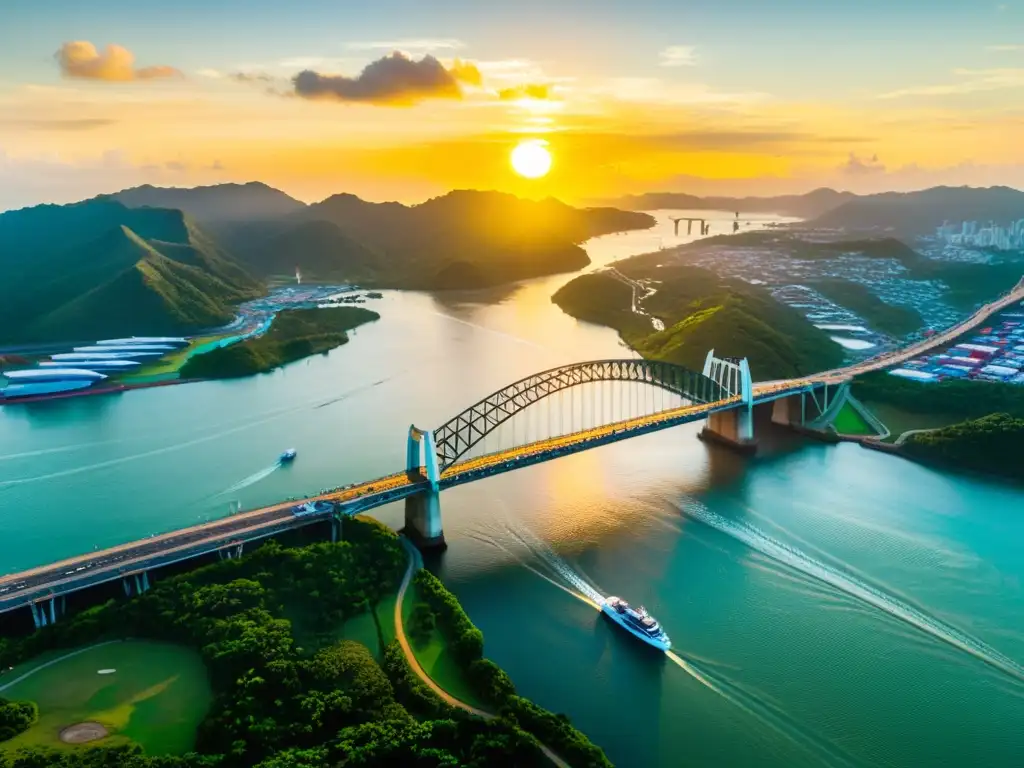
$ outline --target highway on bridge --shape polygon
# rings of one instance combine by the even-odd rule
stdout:
[[[239,544],[330,518],[329,514],[296,517],[291,509],[307,501],[324,500],[336,503],[343,514],[353,514],[390,503],[430,487],[424,476],[414,472],[400,472],[305,499],[288,501],[83,555],[0,578],[0,613],[45,599],[207,553],[230,548]],[[703,418],[715,411],[735,407],[740,400],[738,395],[708,404],[690,405],[549,439],[462,461],[441,473],[441,489],[647,432]],[[838,383],[858,374],[893,366],[947,343],[984,322],[995,313],[1024,300],[1024,278],[1009,294],[983,307],[958,325],[911,346],[849,366],[798,379],[759,383],[753,387],[754,403],[764,402],[825,383]]]

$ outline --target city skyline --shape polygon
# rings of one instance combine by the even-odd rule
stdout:
[[[402,0],[379,3],[373,9],[309,0],[286,6],[265,0],[241,4],[178,2],[172,6],[144,7],[115,0],[84,7],[60,0],[45,7],[23,5],[3,10],[4,28],[17,31],[0,53],[0,210],[45,202],[65,202],[144,183],[178,187],[258,179],[309,202],[343,190],[374,200],[419,201],[452,188],[492,188],[535,197],[551,195],[574,201],[645,191],[771,195],[829,186],[861,193],[952,184],[1024,186],[1024,149],[1016,139],[1024,122],[1016,97],[1024,86],[1024,41],[1012,33],[1024,16],[1019,4],[909,3],[894,8],[873,0],[864,5],[786,1],[765,9],[747,0],[677,6],[661,2],[524,2],[484,8],[453,0],[424,7]],[[518,142],[531,139],[547,141],[554,159],[549,175],[530,180],[511,172],[507,156]]]

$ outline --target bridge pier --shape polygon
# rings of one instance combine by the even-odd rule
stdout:
[[[703,429],[699,434],[700,439],[727,447],[744,454],[751,454],[756,453],[757,445],[754,435],[752,410],[749,406],[743,405],[735,409],[717,412],[710,415]]]
[[[122,577],[122,585],[127,597],[137,596],[142,594],[149,590],[150,586],[148,576],[148,571],[142,571],[126,575]]]
[[[423,473],[430,484],[430,488],[405,498],[405,526],[402,532],[421,550],[446,548],[442,524],[439,494],[440,469],[434,434],[411,425],[409,431],[407,441],[407,472],[418,474]]]
[[[753,385],[748,360],[744,358],[716,358],[712,349],[707,354],[703,371],[704,375],[719,383],[729,395],[741,397],[736,407],[713,413],[707,419],[705,426],[699,434],[700,439],[727,447],[745,454],[752,454],[756,452],[757,446],[754,434],[753,405]]]
[[[773,424],[784,426],[805,425],[807,413],[807,402],[806,393],[801,393],[778,399],[772,402],[772,413],[771,420]]]
[[[36,601],[29,604],[33,618],[34,626],[38,629],[50,625],[55,624],[58,617],[64,614],[66,607],[66,597],[62,596],[59,598],[55,596],[47,600]]]
[[[435,549],[443,549],[447,547],[443,532],[439,493],[437,489],[432,488],[405,498],[405,526],[403,532],[420,550]]]
[[[238,544],[224,548],[218,550],[218,556],[220,560],[229,559],[237,559],[243,556],[244,542],[239,542]]]

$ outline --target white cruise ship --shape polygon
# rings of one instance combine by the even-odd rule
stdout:
[[[131,338],[110,339],[97,341],[95,345],[104,346],[150,345],[152,344],[167,345],[177,347],[185,346],[189,343],[188,339],[181,337],[129,337]]]
[[[80,353],[100,353],[123,352],[135,352],[142,351],[167,353],[172,351],[176,348],[168,344],[133,344],[115,345],[111,344],[109,345],[92,345],[73,348],[73,352]]]
[[[83,389],[107,378],[104,374],[95,371],[72,368],[47,368],[6,371],[0,374],[0,379],[6,380],[7,384],[0,389],[0,395],[5,400],[12,400],[22,397],[60,393]]]
[[[652,646],[667,652],[671,647],[671,642],[668,636],[653,617],[649,615],[644,607],[634,608],[620,598],[612,596],[605,599],[602,608],[603,613],[627,631]]]
[[[142,365],[138,360],[103,358],[94,360],[84,359],[78,360],[74,362],[78,368],[96,371],[101,371],[126,372]],[[38,362],[39,367],[49,369],[56,368],[68,368],[67,361],[52,360]]]

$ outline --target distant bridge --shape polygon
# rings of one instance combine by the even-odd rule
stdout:
[[[687,235],[691,235],[693,222],[700,222],[700,234],[703,235],[709,233],[710,225],[706,223],[706,219],[702,217],[668,217],[674,223],[674,236],[679,237],[679,226],[681,222],[687,222]]]
[[[241,555],[247,543],[313,524],[330,525],[332,538],[337,537],[343,518],[403,499],[406,505],[406,532],[423,546],[444,546],[439,491],[605,444],[695,421],[706,421],[700,436],[746,452],[754,449],[754,408],[770,407],[773,423],[806,424],[821,416],[853,375],[894,365],[948,342],[1024,298],[1024,278],[1009,294],[983,307],[953,328],[906,348],[850,366],[796,379],[753,384],[746,359],[718,358],[710,351],[700,372],[667,363],[639,359],[595,361],[562,366],[521,379],[485,397],[433,431],[410,427],[407,437],[406,470],[300,501],[289,501],[85,555],[0,578],[0,614],[27,607],[38,627],[59,620],[69,593],[119,580],[128,595],[148,590],[151,571],[206,554],[229,558]],[[293,506],[311,500],[335,501],[334,513],[295,516]]]

